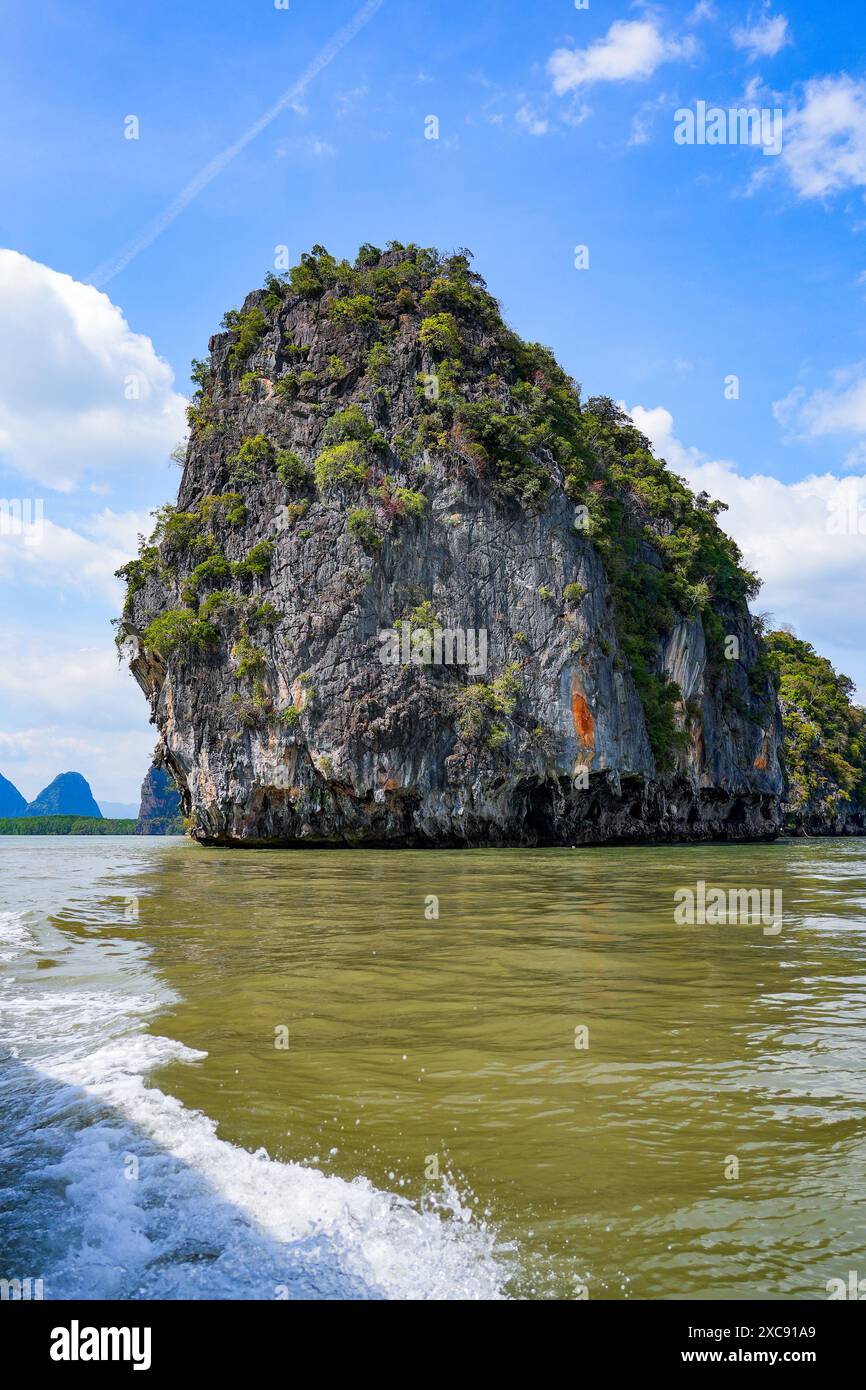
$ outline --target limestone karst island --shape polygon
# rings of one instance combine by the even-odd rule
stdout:
[[[138,558],[122,567],[128,594],[117,634],[160,733],[159,756],[180,790],[190,832],[200,842],[232,845],[519,846],[645,841],[770,840],[781,833],[862,834],[866,828],[866,741],[863,711],[851,703],[852,685],[806,644],[749,612],[761,586],[720,524],[721,504],[689,491],[610,397],[585,398],[548,349],[510,329],[468,255],[392,243],[383,251],[367,243],[351,265],[316,245],[286,276],[271,276],[225,319],[195,369],[190,438],[177,504],[164,507]]]

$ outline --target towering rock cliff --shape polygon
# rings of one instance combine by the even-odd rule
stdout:
[[[779,832],[784,783],[775,679],[746,605],[758,585],[715,520],[720,508],[670,474],[629,419],[607,397],[585,400],[548,351],[511,333],[467,257],[392,244],[384,254],[365,245],[353,267],[317,247],[283,281],[271,276],[211,340],[209,361],[193,364],[199,389],[190,411],[192,433],[176,508],[164,508],[138,559],[122,569],[129,591],[118,634],[146,696],[196,839],[214,843],[465,845],[768,837]]]

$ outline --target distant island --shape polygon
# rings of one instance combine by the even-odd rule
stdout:
[[[153,765],[144,779],[138,817],[111,817],[103,815],[86,779],[77,771],[61,773],[29,804],[11,781],[0,774],[0,835],[183,835],[184,827],[180,812],[180,796],[166,771]]]
[[[82,817],[101,819],[102,814],[86,779],[79,772],[66,772],[60,774],[30,803],[22,814],[27,817],[51,817],[72,815]]]

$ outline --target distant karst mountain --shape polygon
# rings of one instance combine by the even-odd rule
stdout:
[[[13,817],[25,815],[27,804],[25,799],[15,786],[0,773],[0,818]]]
[[[136,832],[141,835],[182,835],[184,831],[181,815],[181,797],[172,779],[163,767],[153,765],[149,771],[142,785],[141,801]]]
[[[92,794],[89,784],[81,774],[76,772],[65,772],[57,776],[24,810],[18,813],[29,817],[61,815],[72,815],[102,819],[102,814]]]
[[[184,829],[181,813],[181,796],[169,772],[154,764],[143,782],[139,806],[110,802],[97,803],[86,779],[78,771],[59,774],[30,804],[11,782],[0,774],[0,821],[9,823],[1,833],[32,833],[20,825],[15,829],[10,823],[26,819],[34,822],[33,833],[48,834],[116,833],[129,834],[134,833],[142,835],[183,835]],[[101,831],[86,829],[79,823],[98,820],[104,825]],[[59,817],[66,818],[67,824],[60,825]],[[76,825],[69,829],[73,817]]]

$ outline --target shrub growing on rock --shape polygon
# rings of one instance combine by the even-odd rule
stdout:
[[[231,372],[237,372],[249,356],[258,346],[267,327],[267,321],[263,310],[257,306],[246,312],[230,311],[224,318],[225,326],[237,335],[229,351],[228,359]]]
[[[201,586],[208,583],[219,583],[223,582],[231,577],[232,569],[227,559],[221,553],[215,553],[197,565],[187,579],[182,590],[182,597],[185,603],[192,604],[196,602]]]
[[[245,438],[237,451],[227,459],[231,481],[236,484],[251,485],[260,479],[262,466],[270,464],[273,458],[273,446],[264,434],[259,434]]]
[[[200,513],[203,523],[211,528],[220,516],[230,526],[240,525],[246,520],[247,512],[245,503],[239,493],[230,492],[205,497],[200,506]]]
[[[280,481],[290,490],[300,490],[310,482],[311,476],[310,471],[296,452],[289,450],[278,450],[275,456],[276,473]]]
[[[152,620],[145,629],[143,639],[145,647],[166,659],[179,652],[202,652],[219,642],[219,633],[207,620],[201,619],[189,608],[170,608]]]
[[[367,549],[375,549],[381,547],[382,541],[376,530],[374,515],[370,508],[357,508],[350,512],[348,520],[348,529],[353,538]]]
[[[291,402],[297,399],[300,391],[300,384],[297,376],[291,372],[287,372],[278,379],[274,387],[274,394]]]
[[[461,346],[460,336],[456,321],[451,313],[438,313],[423,320],[418,334],[422,346],[443,357],[459,357]]]
[[[361,294],[334,300],[329,308],[329,315],[333,322],[349,321],[360,327],[366,327],[376,322],[376,313],[374,301],[369,295]]]
[[[367,442],[373,439],[375,431],[360,405],[354,404],[330,417],[325,427],[323,437],[326,444],[340,443],[351,440]]]
[[[316,484],[321,494],[338,485],[362,482],[366,476],[369,466],[368,454],[364,444],[357,440],[347,440],[344,442],[327,447],[315,459],[314,472]]]
[[[457,715],[457,728],[461,738],[467,741],[479,737],[492,715],[510,716],[514,710],[520,689],[520,664],[515,662],[508,665],[500,676],[491,682],[475,682],[455,692],[453,698],[454,705]],[[489,746],[496,747],[508,736],[501,723],[490,729],[495,741]],[[502,729],[502,737],[497,734],[497,729]]]

